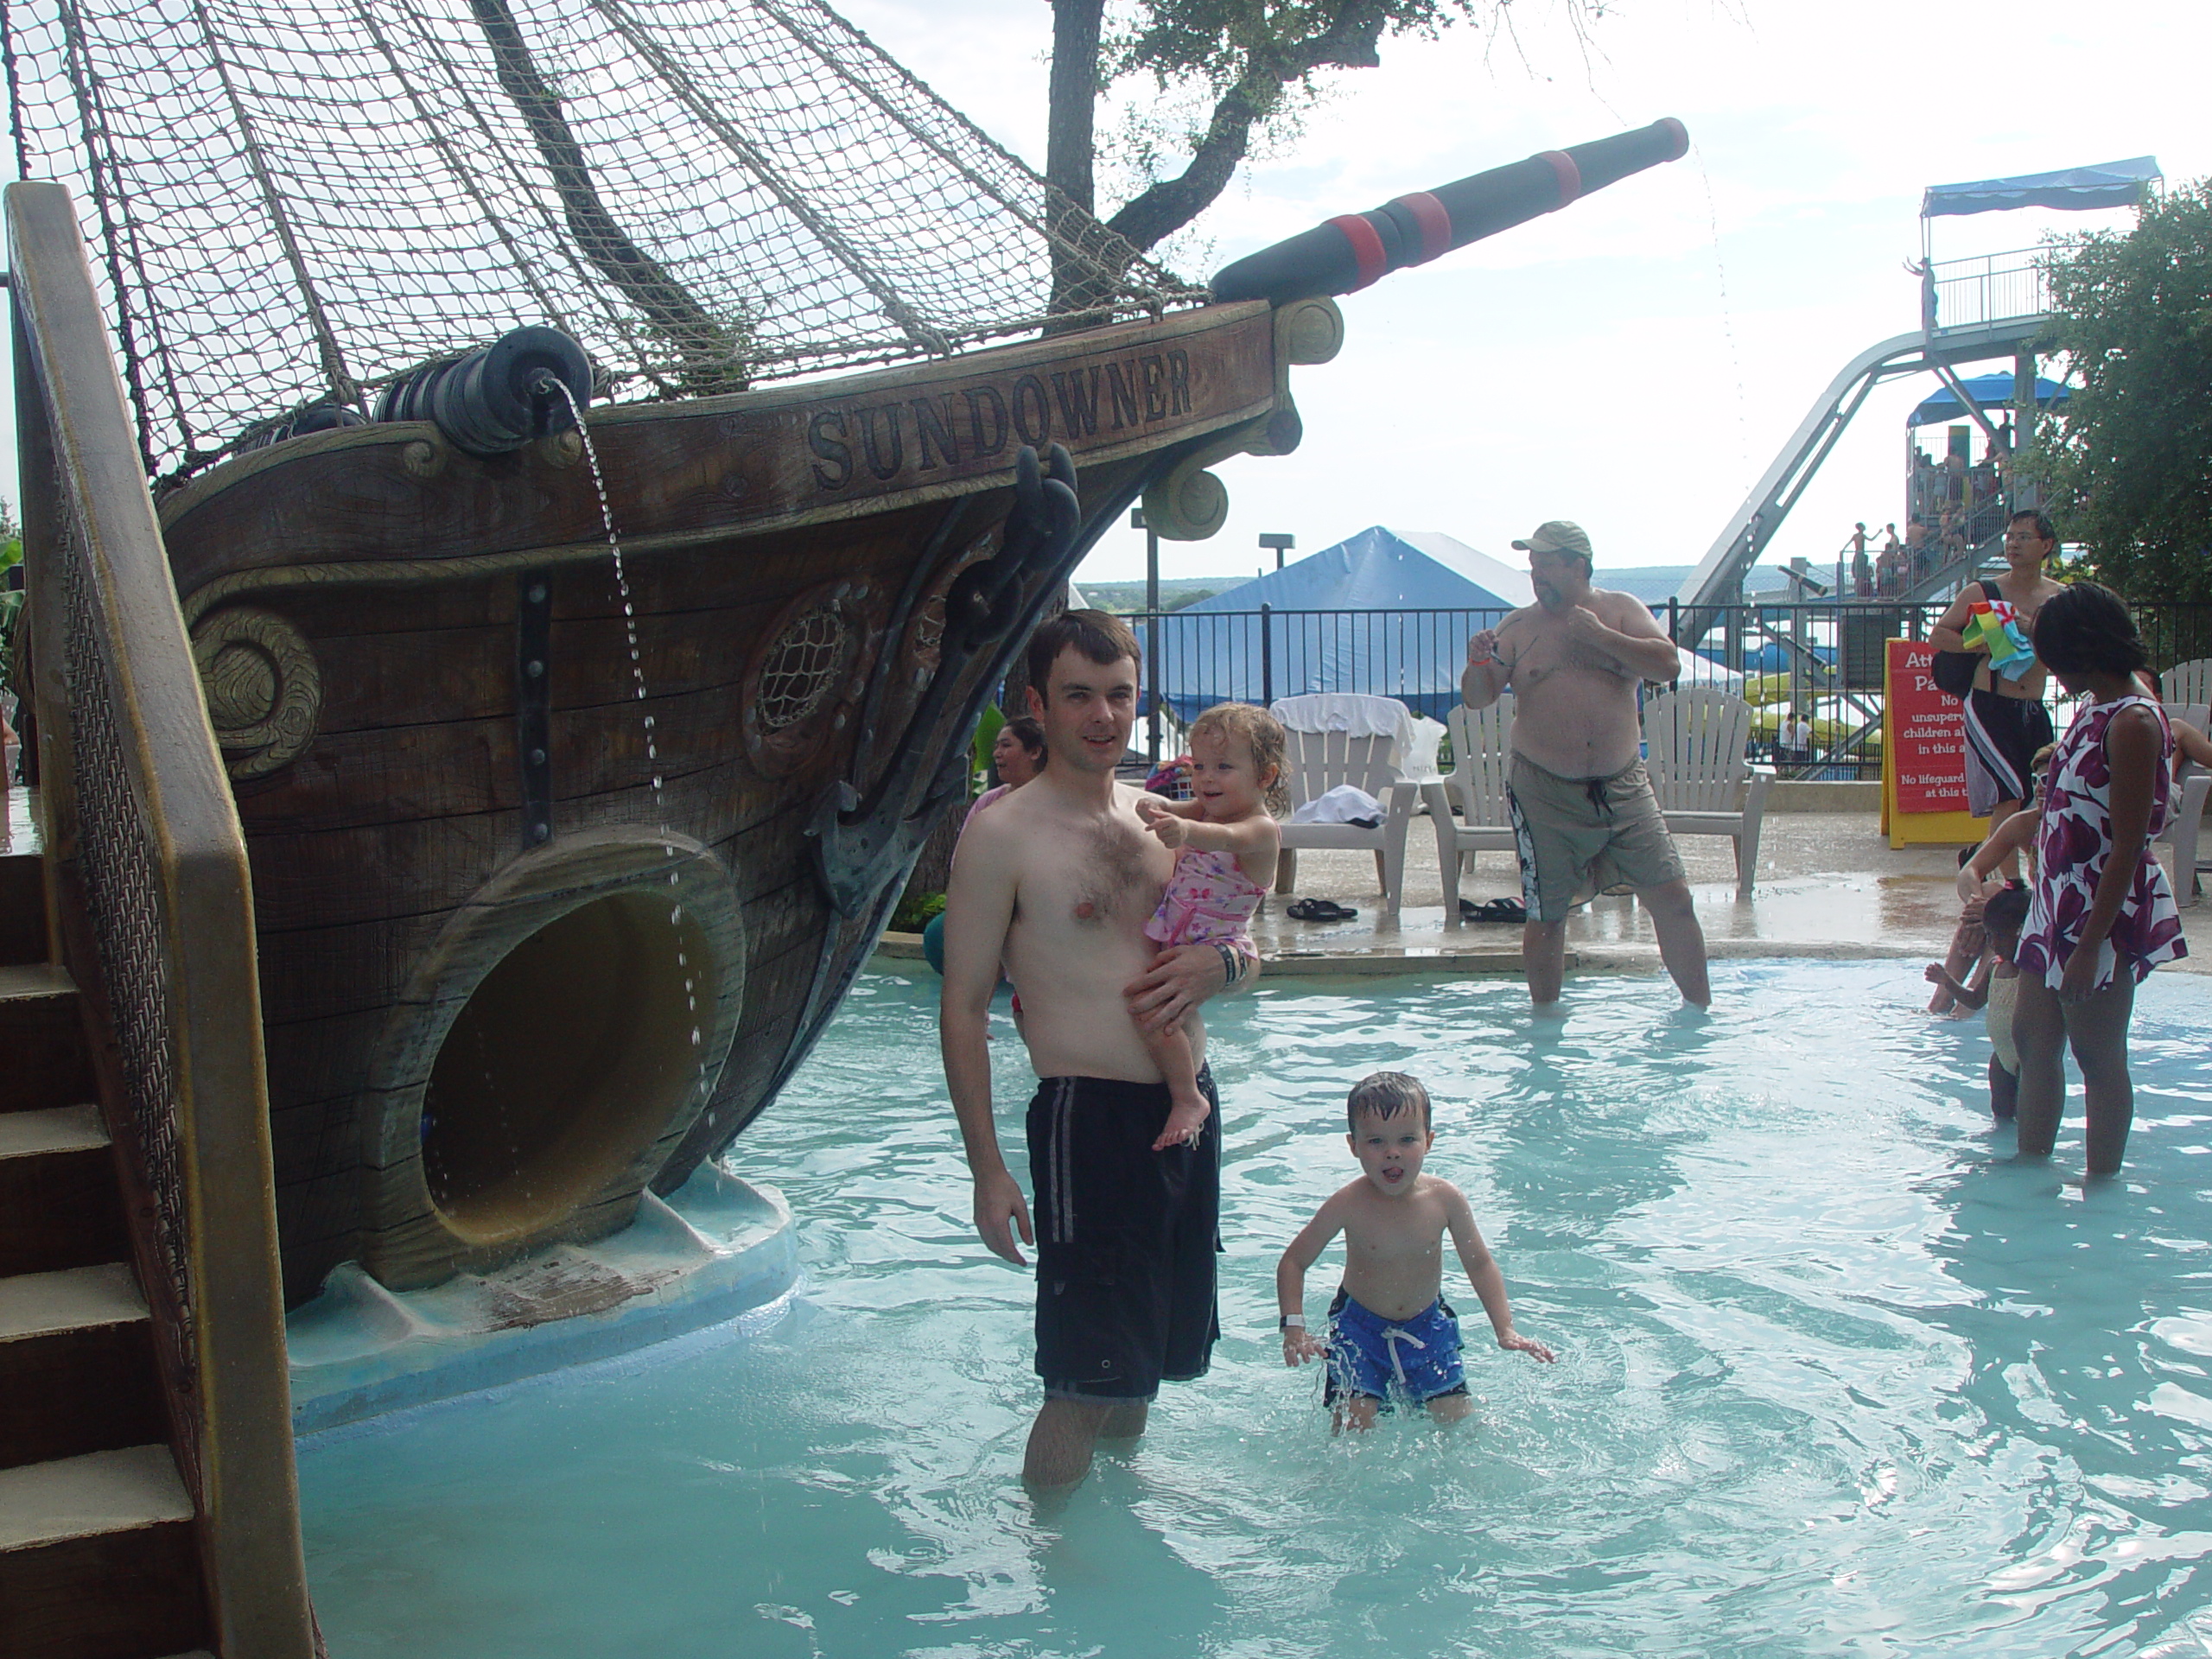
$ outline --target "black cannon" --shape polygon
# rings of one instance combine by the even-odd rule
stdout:
[[[1211,294],[1216,302],[1263,299],[1280,304],[1298,299],[1350,293],[1370,285],[1388,272],[1431,261],[1442,254],[1552,211],[1629,175],[1686,154],[1689,137],[1681,122],[1668,117],[1642,129],[1536,156],[1422,192],[1404,195],[1366,213],[1342,215],[1225,266],[1213,279]]]
[[[241,454],[264,448],[296,436],[367,423],[365,417],[351,408],[326,401],[305,406],[286,416],[248,429],[233,445],[233,452]]]
[[[456,448],[486,457],[511,452],[539,437],[568,430],[591,397],[592,378],[588,359],[579,344],[556,329],[534,326],[512,330],[493,343],[464,355],[411,371],[385,388],[374,411],[377,422],[430,420]]]

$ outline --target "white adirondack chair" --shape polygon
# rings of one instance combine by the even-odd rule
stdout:
[[[2193,659],[2177,664],[2159,676],[2169,709],[2179,714],[2187,705],[2212,705],[2212,658]]]
[[[1745,753],[1753,721],[1751,706],[1741,697],[1710,689],[1685,688],[1653,696],[1645,704],[1644,719],[1649,767],[1656,798],[1671,834],[1727,834],[1734,842],[1740,896],[1752,892],[1761,822],[1772,777],[1752,770]]]
[[[1374,851],[1385,914],[1395,916],[1402,902],[1406,840],[1413,811],[1420,798],[1419,785],[1402,778],[1396,759],[1397,737],[1409,728],[1410,715],[1396,700],[1376,697],[1362,700],[1375,706],[1365,723],[1382,729],[1357,733],[1343,729],[1316,729],[1316,709],[1332,700],[1340,709],[1344,699],[1294,697],[1279,700],[1270,709],[1285,726],[1287,739],[1285,782],[1294,809],[1340,785],[1352,784],[1385,804],[1384,822],[1372,829],[1355,824],[1282,823],[1275,891],[1281,894],[1294,891],[1296,851],[1301,849],[1366,849]]]
[[[1448,724],[1454,760],[1453,771],[1440,781],[1422,785],[1437,846],[1446,927],[1459,925],[1459,882],[1465,861],[1480,851],[1515,851],[1516,840],[1507,803],[1506,789],[1514,703],[1510,693],[1479,711],[1457,706],[1449,712]]]

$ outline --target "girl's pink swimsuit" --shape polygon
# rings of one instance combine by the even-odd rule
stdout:
[[[1244,875],[1236,855],[1224,851],[1206,851],[1187,847],[1179,849],[1173,873],[1155,914],[1144,926],[1145,936],[1165,947],[1219,940],[1235,942],[1251,955],[1248,923],[1268,890]]]

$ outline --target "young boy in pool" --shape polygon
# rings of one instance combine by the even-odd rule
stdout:
[[[1421,1171],[1433,1139],[1429,1097],[1421,1083],[1402,1073],[1382,1071],[1359,1082],[1348,1096],[1349,1144],[1363,1174],[1332,1195],[1286,1250],[1276,1270],[1285,1364],[1325,1357],[1329,1370],[1325,1394],[1338,1428],[1367,1429],[1396,1396],[1425,1406],[1434,1421],[1449,1422],[1465,1417],[1471,1406],[1462,1372],[1458,1320],[1441,1296],[1443,1236],[1448,1233],[1502,1348],[1550,1363],[1554,1357],[1548,1346],[1516,1333],[1501,1271],[1480,1236],[1464,1196],[1451,1184]],[[1305,1273],[1340,1230],[1346,1237],[1344,1281],[1332,1304],[1326,1342],[1306,1331],[1303,1312]]]

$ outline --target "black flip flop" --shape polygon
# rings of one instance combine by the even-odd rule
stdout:
[[[1286,914],[1299,920],[1331,922],[1354,918],[1358,913],[1355,908],[1345,906],[1326,899],[1310,898],[1295,901],[1287,908]]]
[[[1497,899],[1485,903],[1471,911],[1471,918],[1479,923],[1518,925],[1527,922],[1526,910],[1521,901],[1510,899]]]

